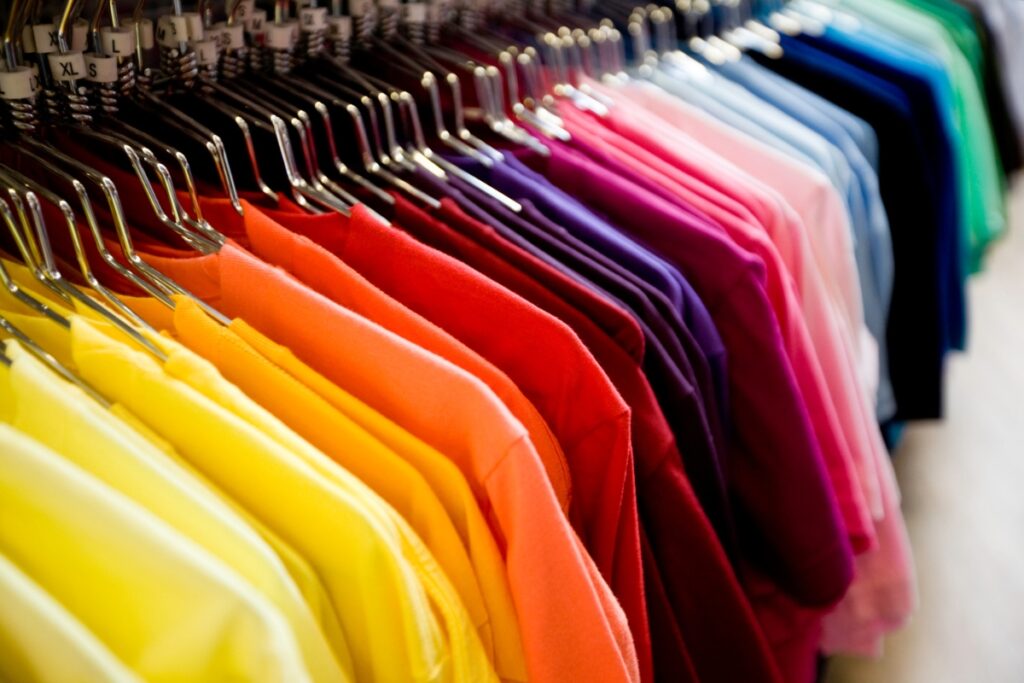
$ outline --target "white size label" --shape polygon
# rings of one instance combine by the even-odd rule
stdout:
[[[357,17],[372,16],[375,10],[374,5],[372,0],[350,0],[350,12],[353,17]]]
[[[149,19],[143,19],[138,22],[130,21],[126,22],[126,27],[133,33],[136,43],[133,43],[133,49],[136,44],[140,46],[145,50],[152,50],[155,46],[155,33],[153,21]]]
[[[205,30],[202,16],[196,12],[185,12],[181,15],[186,19],[188,34],[188,39],[192,41],[196,41],[205,39]]]
[[[307,7],[300,10],[300,20],[302,31],[311,32],[323,31],[327,29],[327,7]]]
[[[290,50],[297,44],[299,37],[299,27],[297,21],[288,21],[281,24],[269,24],[266,28],[266,45],[273,49]]]
[[[85,55],[86,76],[88,80],[100,83],[115,83],[118,79],[118,66],[116,57],[108,56],[100,56],[90,53]]]
[[[425,3],[417,2],[407,4],[403,7],[404,11],[404,20],[407,22],[421,24],[426,22],[428,13],[428,7]]]
[[[253,35],[261,35],[266,31],[267,21],[267,11],[260,9],[255,9],[246,21],[246,30]]]
[[[53,24],[38,24],[32,26],[36,52],[42,54],[48,54],[58,51],[59,44],[57,27]]]
[[[331,16],[327,19],[329,27],[329,35],[336,40],[348,40],[352,37],[353,29],[352,16]]]
[[[0,97],[10,100],[30,98],[35,92],[38,81],[30,68],[21,66],[11,71],[0,71]]]
[[[164,47],[171,48],[178,47],[179,43],[188,41],[188,24],[187,20],[184,16],[176,15],[164,15],[158,18],[156,29],[156,37],[159,44]]]
[[[224,22],[220,22],[214,26],[210,33],[216,35],[222,50],[232,50],[239,49],[245,46],[244,37],[244,27],[240,22],[229,26]]]
[[[197,60],[198,64],[204,66],[217,64],[219,58],[218,41],[212,38],[192,42],[192,46],[197,56]]]
[[[66,37],[70,49],[75,50],[86,50],[88,42],[89,23],[84,19],[80,18],[74,22],[67,32]],[[53,22],[54,26],[59,28],[61,17],[54,17]]]
[[[82,51],[72,51],[64,54],[48,54],[48,60],[53,78],[59,81],[72,81],[86,77],[86,67],[84,57]]]
[[[135,51],[136,37],[133,30],[122,28],[115,29],[111,27],[105,27],[100,30],[100,42],[104,54],[114,56],[129,55]]]

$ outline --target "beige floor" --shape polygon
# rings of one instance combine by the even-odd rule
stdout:
[[[831,664],[826,683],[1024,683],[1024,183],[1018,183],[1014,194],[1012,232],[993,252],[986,271],[971,282],[971,336],[969,353],[953,359],[949,367],[946,421],[912,427],[894,462],[903,492],[903,507],[916,558],[920,589],[920,608],[911,626],[889,640],[885,655],[878,661],[840,659]]]

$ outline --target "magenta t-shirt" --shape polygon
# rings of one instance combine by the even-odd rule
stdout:
[[[792,597],[806,606],[828,606],[842,597],[852,578],[852,553],[812,429],[783,346],[778,324],[767,296],[763,263],[737,249],[717,228],[698,219],[627,179],[560,145],[551,144],[551,157],[533,160],[552,181],[597,210],[680,269],[697,290],[714,319],[728,351],[731,402],[737,437],[726,467],[736,509],[743,517],[749,559],[767,573]]]

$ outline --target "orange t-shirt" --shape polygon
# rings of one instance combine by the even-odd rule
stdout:
[[[310,287],[333,301],[383,326],[419,346],[448,360],[485,382],[527,429],[544,465],[563,510],[568,514],[571,508],[572,486],[568,465],[561,447],[542,416],[511,379],[494,365],[444,330],[384,293],[343,262],[299,236],[292,234],[269,218],[257,207],[243,199],[244,217],[238,214],[226,199],[203,199],[200,203],[205,220],[267,263],[281,267]],[[187,257],[193,253],[143,237],[134,239],[136,249],[152,254],[169,257]],[[284,209],[278,209],[280,215],[295,213],[299,218],[310,218],[309,214],[300,214]]]
[[[409,522],[443,568],[459,595],[501,680],[524,681],[526,672],[519,629],[503,567],[498,564],[498,576],[476,577],[495,571],[495,560],[501,560],[491,537],[489,548],[477,540],[477,555],[486,559],[476,568],[444,505],[419,471],[348,416],[263,355],[230,327],[219,326],[192,299],[177,297],[177,307],[173,312],[154,300],[129,298],[125,301],[151,324],[171,334],[179,341],[210,362],[230,381],[295,431],[377,492]],[[462,479],[461,473],[453,468],[446,475]]]
[[[506,305],[494,307],[496,284],[445,255],[375,220],[361,205],[353,208],[351,220],[334,213],[315,216],[276,214],[283,224],[248,206],[243,220],[225,201],[206,201],[204,209],[218,227],[244,240],[258,258],[281,267],[318,292],[470,372],[488,384],[517,417],[532,415],[539,429],[530,429],[531,421],[524,421],[536,446],[539,432],[552,441],[547,425],[523,394],[536,404],[565,448],[569,470],[565,473],[563,458],[557,458],[558,471],[539,448],[550,477],[571,477],[573,493],[570,520],[628,616],[638,653],[649,672],[649,632],[643,583],[630,430],[630,411],[604,372],[571,329],[522,301],[502,300]]]
[[[639,681],[638,661],[626,617],[565,518],[528,433],[487,386],[463,370],[342,307],[230,243],[217,254],[189,259],[146,257],[152,265],[226,315],[244,319],[260,331],[291,348],[297,356],[328,378],[451,457],[467,477],[506,557],[508,575],[522,629],[529,679],[541,681]]]

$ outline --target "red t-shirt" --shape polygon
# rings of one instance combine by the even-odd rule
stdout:
[[[396,195],[396,222],[423,240],[453,256],[569,325],[589,348],[632,410],[634,455],[637,471],[637,494],[643,528],[645,581],[656,673],[671,680],[687,680],[688,675],[706,681],[776,681],[780,679],[757,621],[725,554],[687,480],[676,442],[637,359],[630,356],[590,319],[530,275],[548,268],[551,282],[559,282],[561,273],[512,245],[496,242],[484,247],[445,223],[456,223],[477,235],[493,235],[452,204],[442,207],[443,223]],[[498,249],[511,256],[522,252],[517,268],[494,252]]]

